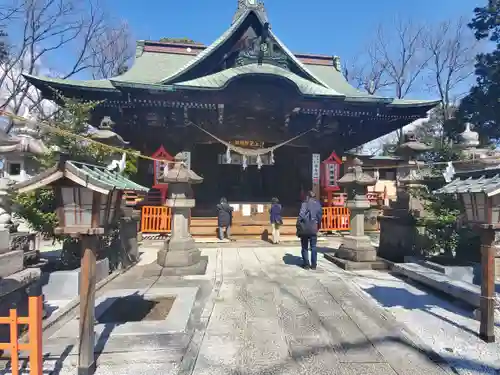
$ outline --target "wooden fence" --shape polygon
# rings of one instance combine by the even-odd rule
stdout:
[[[141,232],[146,233],[168,233],[171,229],[171,212],[169,207],[161,206],[142,206],[141,227]],[[323,207],[323,216],[320,231],[326,232],[341,231],[346,231],[350,230],[350,213],[348,208],[342,207],[336,207]]]
[[[0,343],[0,350],[8,350],[11,354],[11,371],[12,375],[19,375],[19,351],[29,351],[29,359],[30,375],[42,375],[43,366],[42,349],[42,319],[43,317],[42,296],[30,296],[29,299],[28,317],[19,317],[16,309],[10,309],[10,315],[7,317],[0,317],[0,324],[10,325],[10,343]],[[19,343],[19,325],[28,325],[28,343]]]
[[[322,220],[320,231],[325,232],[342,231],[346,231],[350,230],[350,212],[348,208],[344,207],[336,207],[332,206],[330,207],[323,207],[323,211]]]
[[[170,232],[171,228],[171,208],[164,206],[142,206],[141,225],[141,232],[146,233],[166,233]]]

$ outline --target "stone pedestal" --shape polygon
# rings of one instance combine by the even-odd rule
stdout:
[[[195,206],[194,199],[176,199],[168,198],[167,205],[172,208],[172,225],[171,236],[165,241],[164,248],[159,251],[157,257],[157,263],[163,267],[189,267],[199,262],[201,254],[193,238],[189,232],[189,219],[190,209]],[[170,184],[169,189],[169,196],[174,190]]]
[[[344,237],[341,245],[337,253],[337,257],[350,261],[361,262],[371,262],[376,261],[376,250],[371,244],[369,236],[366,236],[364,232],[364,224],[365,212],[370,208],[370,204],[365,194],[360,196],[356,196],[354,200],[348,201],[347,206],[351,212],[351,230],[350,234]]]
[[[365,235],[365,214],[370,208],[370,203],[366,195],[367,186],[373,186],[376,182],[375,178],[363,172],[362,167],[362,162],[357,158],[355,158],[347,174],[342,177],[339,181],[339,185],[344,186],[348,193],[348,199],[347,206],[351,213],[351,230],[349,235],[343,237],[341,245],[335,255],[325,254],[325,258],[331,261],[343,269],[383,269],[387,267],[386,263],[378,262],[375,248],[371,244],[370,236]]]
[[[125,216],[121,218],[120,223],[121,254],[120,261],[122,267],[126,268],[137,262],[139,257],[138,244],[138,222],[140,218],[132,209],[127,208],[123,210]]]
[[[23,270],[24,254],[24,250],[11,251],[10,240],[10,230],[11,216],[8,210],[7,193],[5,189],[6,185],[6,180],[1,178],[0,185],[0,278],[4,278]]]

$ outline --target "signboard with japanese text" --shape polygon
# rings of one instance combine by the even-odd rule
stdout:
[[[312,154],[312,180],[313,184],[315,184],[319,183],[320,177],[320,172],[321,158],[320,154]]]

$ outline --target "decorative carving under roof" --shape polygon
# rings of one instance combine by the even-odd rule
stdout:
[[[261,34],[257,36],[253,33],[244,35],[242,39],[242,47],[236,59],[236,65],[241,66],[251,64],[269,64],[278,66],[289,71],[288,58],[284,52],[273,39],[270,35],[269,30],[269,23],[266,22],[263,26]]]
[[[233,23],[247,11],[251,9],[258,13],[261,18],[264,22],[268,21],[267,13],[264,6],[264,3],[258,0],[238,0],[237,9],[232,22]]]

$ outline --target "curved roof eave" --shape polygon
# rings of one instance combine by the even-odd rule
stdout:
[[[439,100],[419,100],[399,99],[395,99],[387,106],[392,107],[402,108],[409,107],[428,107],[429,110],[435,107],[441,103],[441,101]]]
[[[119,92],[113,85],[110,80],[72,80],[55,78],[43,77],[39,77],[28,74],[23,73],[23,76],[29,83],[38,88],[45,87],[45,88],[58,87],[62,87],[75,88],[84,90],[95,91],[104,91]]]
[[[168,85],[152,83],[131,82],[129,81],[115,80],[113,79],[109,81],[117,88],[130,88],[150,90],[159,91],[169,91],[167,92],[175,91],[174,85]]]
[[[195,89],[221,90],[227,87],[233,81],[239,77],[252,75],[259,76],[273,76],[282,79],[284,79],[293,84],[302,95],[316,97],[332,97],[345,99],[344,95],[330,88],[326,88],[322,86],[307,80],[289,71],[274,65],[266,64],[250,64],[224,70],[210,75],[187,81],[173,84],[174,87],[182,88]]]
[[[197,65],[206,59],[212,52],[218,48],[231,37],[236,30],[240,27],[243,22],[251,13],[254,13],[263,26],[265,22],[258,13],[251,9],[244,12],[222,35],[209,46],[177,71],[169,76],[166,77],[159,82],[166,83],[170,82]],[[271,37],[274,38],[276,42],[279,46],[287,55],[302,71],[305,74],[317,83],[327,88],[328,88],[328,85],[307,69],[307,67],[295,57],[293,53],[278,39],[274,33],[270,30]]]

